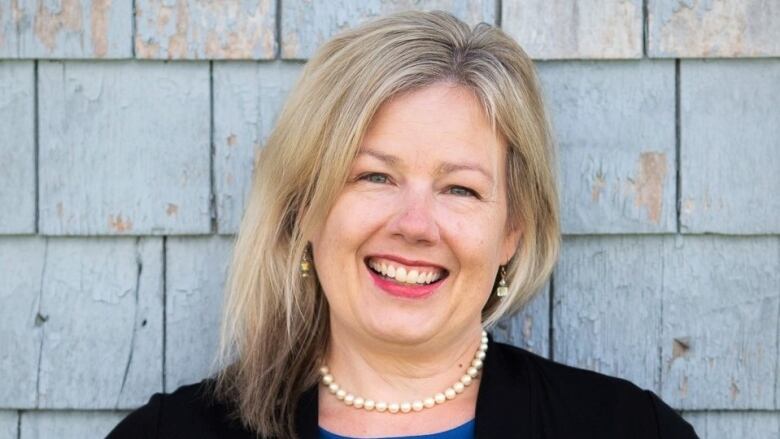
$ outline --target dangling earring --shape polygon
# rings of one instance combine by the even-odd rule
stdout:
[[[308,245],[304,250],[301,262],[300,261],[300,266],[301,278],[305,278],[309,277],[310,267],[310,261],[308,255]]]
[[[506,281],[505,265],[500,266],[500,271],[501,277],[499,281],[499,285],[496,290],[496,295],[502,298],[508,295],[508,289]]]

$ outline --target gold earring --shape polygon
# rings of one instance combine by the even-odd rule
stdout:
[[[505,265],[500,266],[500,271],[501,277],[499,281],[499,285],[496,290],[496,295],[502,298],[508,295],[508,289],[506,281]]]
[[[310,263],[308,255],[308,245],[304,250],[302,258],[300,264],[301,278],[305,278],[309,277],[310,267]]]

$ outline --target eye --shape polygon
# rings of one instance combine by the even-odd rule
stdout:
[[[450,189],[452,194],[463,196],[472,196],[479,199],[480,198],[476,191],[473,190],[462,186],[451,186]]]
[[[388,178],[387,174],[377,173],[367,173],[359,176],[357,180],[365,180],[373,183],[377,183],[382,184],[387,182]]]

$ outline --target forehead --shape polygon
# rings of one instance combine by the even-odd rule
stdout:
[[[447,157],[449,161],[465,160],[482,162],[493,170],[502,154],[503,140],[499,133],[494,131],[478,97],[470,90],[462,86],[446,83],[437,83],[426,87],[398,95],[383,104],[374,116],[365,134],[362,148],[402,156],[407,159],[412,156],[417,161],[438,157]]]

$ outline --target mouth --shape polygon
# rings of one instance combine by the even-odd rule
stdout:
[[[384,258],[378,257],[366,257],[364,261],[367,269],[377,286],[391,295],[410,298],[418,298],[427,296],[437,290],[449,275],[449,271],[441,267],[429,265],[408,265]]]

